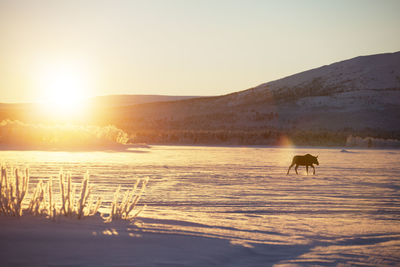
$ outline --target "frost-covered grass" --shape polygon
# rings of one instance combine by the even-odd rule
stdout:
[[[85,216],[92,216],[96,214],[101,204],[101,197],[97,198],[96,202],[93,201],[93,197],[90,195],[92,188],[89,184],[89,175],[90,174],[86,173],[82,182],[80,192],[76,198],[76,191],[75,186],[72,186],[71,175],[69,174],[65,175],[61,172],[59,176],[60,180],[60,189],[61,201],[62,205],[58,213],[67,216],[75,216],[79,219]]]
[[[24,173],[22,177],[17,169],[12,171],[12,175],[8,175],[6,168],[2,167],[1,168],[0,193],[0,214],[3,214],[18,217],[22,215],[22,203],[26,195],[28,187],[29,179],[29,174],[27,169]]]
[[[136,184],[134,185],[133,189],[125,191],[124,196],[120,192],[121,188],[120,185],[114,195],[114,199],[111,205],[111,211],[109,216],[106,221],[110,223],[113,219],[134,220],[145,207],[143,206],[135,212],[135,208],[140,198],[144,192],[148,182],[148,178],[143,180],[137,180]],[[138,190],[138,186],[141,181],[141,188]],[[122,196],[122,201],[121,199]]]
[[[54,220],[59,216],[65,216],[80,219],[97,214],[99,209],[102,204],[102,197],[95,198],[92,193],[93,188],[89,183],[89,173],[85,174],[78,191],[77,185],[72,183],[71,174],[60,171],[59,178],[59,189],[58,193],[54,193],[53,178],[46,181],[40,179],[31,195],[30,200],[26,200],[29,187],[29,170],[26,168],[21,176],[21,170],[15,169],[10,170],[3,166],[1,168],[0,193],[0,215],[4,215],[20,217],[25,214],[37,216],[44,216],[50,219]],[[145,205],[137,209],[137,205],[146,187],[148,179],[138,180],[132,190],[127,190],[123,196],[119,187],[115,193],[114,200],[111,204],[109,216],[102,215],[106,222],[110,222],[114,219],[130,220],[134,220],[145,207]],[[141,185],[140,189],[137,188],[140,183]],[[24,210],[23,205],[27,206]]]

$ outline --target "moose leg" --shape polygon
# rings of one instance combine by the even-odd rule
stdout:
[[[295,163],[292,163],[289,167],[287,172],[287,176],[288,175],[291,168],[292,167],[293,167]]]
[[[308,165],[306,165],[306,170],[308,176]]]
[[[311,166],[313,169],[313,175],[315,175],[315,168],[312,164]]]
[[[295,167],[296,174],[298,174],[297,170],[299,166],[297,163]]]

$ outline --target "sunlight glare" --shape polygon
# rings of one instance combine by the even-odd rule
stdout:
[[[48,66],[40,70],[39,77],[39,84],[41,92],[39,101],[43,111],[52,116],[61,119],[71,118],[83,115],[85,106],[85,100],[88,96],[89,85],[88,80],[88,76],[79,65],[68,64],[60,65],[54,66]]]

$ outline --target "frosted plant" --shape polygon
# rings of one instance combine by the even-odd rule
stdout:
[[[38,183],[31,199],[28,207],[26,211],[28,213],[36,216],[41,215],[47,215],[48,211],[48,207],[45,202],[46,194],[48,191],[49,183],[44,183],[41,179]]]
[[[48,202],[47,208],[48,216],[50,219],[55,220],[57,213],[56,207],[54,202],[53,201],[53,180],[51,176],[48,182],[47,190]]]
[[[74,198],[73,197],[73,193],[75,188],[72,189],[71,186],[72,182],[71,181],[71,176],[70,174],[64,175],[65,174],[61,171],[60,171],[59,176],[59,180],[61,199],[61,204],[60,213],[66,216],[68,216],[72,214],[72,207]]]
[[[92,189],[89,185],[89,175],[87,172],[85,175],[81,185],[81,190],[79,195],[79,199],[75,202],[76,196],[75,198],[76,187],[72,186],[71,175],[69,174],[65,175],[61,171],[59,176],[60,180],[61,207],[58,213],[68,216],[74,216],[76,215],[78,219],[80,219],[85,216],[92,216],[96,214],[100,206],[102,201],[100,197],[97,200],[95,204],[92,197],[90,197],[90,193]]]
[[[76,214],[77,212],[78,219],[80,219],[85,216],[92,216],[96,214],[100,206],[101,202],[101,198],[99,196],[95,204],[93,201],[93,197],[89,197],[92,190],[92,187],[89,186],[89,175],[87,172],[82,182],[80,196],[76,209]]]
[[[138,179],[136,183],[132,189],[125,192],[123,196],[121,193],[121,187],[119,186],[114,195],[114,199],[112,203],[110,212],[109,217],[106,218],[106,222],[110,222],[114,219],[130,220],[134,220],[140,213],[145,207],[145,205],[138,209],[134,212],[137,204],[144,192],[149,179],[147,178],[142,180]],[[141,181],[141,188],[139,189],[137,188]],[[122,200],[120,200],[122,196]],[[135,213],[131,214],[133,212]]]
[[[50,219],[55,220],[57,216],[63,215],[69,217],[73,217],[81,219],[87,216],[92,216],[96,214],[102,202],[101,196],[95,200],[91,195],[92,189],[89,183],[89,174],[86,173],[82,181],[79,194],[77,194],[76,185],[73,185],[70,173],[65,174],[60,170],[59,179],[59,205],[56,203],[53,192],[53,179],[51,178],[47,181],[41,180],[37,183],[35,188],[24,212],[36,216],[45,216]],[[21,216],[23,213],[23,201],[27,193],[29,182],[29,173],[27,168],[22,177],[17,169],[10,171],[14,175],[9,177],[6,167],[1,166],[0,193],[0,214],[11,216]],[[104,220],[109,223],[114,219],[131,220],[135,219],[146,206],[136,207],[145,190],[149,179],[138,179],[131,190],[128,190],[122,195],[120,186],[114,194],[114,199],[111,205],[110,215]]]
[[[56,209],[55,203],[53,201],[53,180],[51,177],[47,183],[42,180],[39,181],[34,192],[28,207],[25,212],[35,216],[46,216],[54,221],[58,213]]]
[[[20,176],[18,169],[15,169],[10,172],[14,175],[10,176],[8,175],[7,170],[3,165],[1,168],[0,193],[0,214],[3,214],[18,217],[22,215],[22,201],[23,201],[27,191],[29,180],[29,173],[27,168],[22,176]]]
[[[72,185],[71,174],[66,175],[61,171],[59,175],[60,181],[60,198],[61,206],[58,210],[53,198],[53,183],[51,177],[48,182],[39,181],[34,192],[26,212],[36,216],[44,215],[53,220],[59,215],[64,215],[70,217],[77,217],[79,220],[86,216],[92,216],[96,214],[101,202],[100,196],[95,204],[90,196],[89,175],[86,173],[81,185],[81,191],[79,195],[75,196],[76,186]],[[77,196],[80,198],[76,200]]]
[[[81,190],[79,195],[75,195],[76,190],[76,186],[72,184],[71,174],[66,175],[61,171],[59,176],[60,180],[60,201],[61,205],[58,209],[53,197],[53,179],[51,178],[47,181],[39,180],[27,205],[27,209],[23,210],[23,202],[28,190],[29,180],[29,174],[28,169],[24,170],[22,177],[18,169],[13,169],[9,174],[6,167],[1,166],[0,193],[0,214],[20,217],[24,212],[35,216],[46,216],[53,220],[59,215],[63,215],[80,219],[86,216],[92,216],[96,214],[102,202],[99,196],[96,201],[89,195],[92,189],[89,184],[89,174],[86,173],[81,185]]]

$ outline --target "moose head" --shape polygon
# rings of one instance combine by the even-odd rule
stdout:
[[[313,163],[317,165],[319,165],[318,159],[318,155],[314,157]]]

